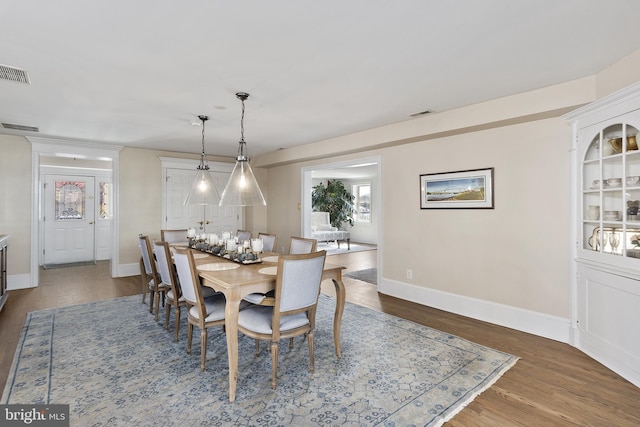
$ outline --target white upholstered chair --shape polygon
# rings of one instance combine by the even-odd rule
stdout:
[[[150,295],[150,313],[154,313],[154,302],[155,304],[155,319],[157,322],[159,313],[160,299],[164,305],[165,294],[171,287],[162,284],[158,274],[156,262],[149,237],[144,235],[139,235],[139,246],[141,250],[142,259],[141,263],[141,271],[143,291],[145,293],[148,291]],[[143,293],[143,303],[145,298]],[[144,272],[143,274],[142,267],[144,267]]]
[[[310,361],[310,372],[314,373],[314,339],[315,317],[324,265],[327,251],[321,251],[308,254],[288,255],[280,255],[278,262],[275,293],[275,306],[254,305],[240,311],[238,319],[238,330],[244,334],[259,341],[269,341],[271,345],[272,369],[272,388],[276,389],[278,361],[278,348],[279,340],[303,335],[307,335]],[[257,354],[260,346],[256,346]]]
[[[263,240],[263,251],[266,252],[275,252],[276,248],[277,240],[277,235],[275,234],[259,233],[257,237]]]
[[[237,233],[236,233],[239,242],[243,242],[251,239],[251,233],[250,231],[242,230],[237,230]]]
[[[187,353],[191,354],[192,337],[194,325],[199,327],[201,331],[201,361],[200,366],[202,371],[205,371],[207,337],[208,337],[207,328],[218,326],[224,326],[225,322],[225,306],[226,301],[223,294],[217,293],[212,296],[205,298],[203,295],[192,251],[176,249],[174,256],[174,262],[184,297],[190,307],[188,311],[188,334]]]
[[[291,237],[289,249],[289,254],[306,254],[311,253],[316,251],[317,245],[317,240],[313,239],[298,237]]]
[[[167,242],[154,242],[154,251],[156,256],[159,276],[162,284],[171,288],[166,292],[165,311],[166,309],[165,329],[168,330],[171,307],[175,307],[175,326],[174,341],[178,343],[179,331],[179,327],[181,315],[181,309],[187,306],[187,302],[183,296],[176,274],[169,245]]]
[[[161,229],[161,241],[171,244],[183,244],[186,246],[188,243],[187,232],[189,231],[186,229]]]

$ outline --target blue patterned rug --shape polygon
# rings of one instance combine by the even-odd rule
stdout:
[[[173,343],[173,328],[168,333],[161,322],[156,322],[137,296],[28,313],[1,403],[35,404],[70,404],[71,426],[158,426],[186,425],[229,426],[331,425],[370,426],[441,425],[492,384],[517,361],[516,357],[389,315],[347,303],[342,325],[342,359],[336,358],[332,331],[334,299],[321,294],[317,317],[315,375],[309,373],[307,343],[297,338],[292,352],[284,340],[280,351],[278,387],[275,391],[270,388],[271,357],[264,349],[258,357],[254,357],[254,341],[241,335],[239,342],[239,371],[236,402],[229,403],[226,340],[220,328],[210,330],[205,374],[199,370],[199,330],[195,330],[192,356],[186,354],[186,322],[183,315],[179,343]]]

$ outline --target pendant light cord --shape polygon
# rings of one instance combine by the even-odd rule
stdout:
[[[208,170],[209,168],[208,163],[206,166],[205,163],[205,122],[210,118],[207,116],[201,115],[199,117],[202,122],[202,148],[200,164],[198,168],[196,169],[201,170]]]

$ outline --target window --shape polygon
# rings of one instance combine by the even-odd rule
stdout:
[[[112,214],[111,209],[111,182],[99,182],[99,218],[105,220],[111,219]]]
[[[85,203],[85,182],[55,181],[55,220],[71,220],[84,219]]]
[[[352,192],[355,197],[355,201],[354,205],[355,207],[354,220],[357,222],[371,222],[371,184],[370,183],[364,184],[353,185]]]

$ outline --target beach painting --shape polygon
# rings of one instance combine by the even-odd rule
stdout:
[[[425,174],[420,175],[421,209],[472,209],[494,209],[493,184],[493,168]]]

